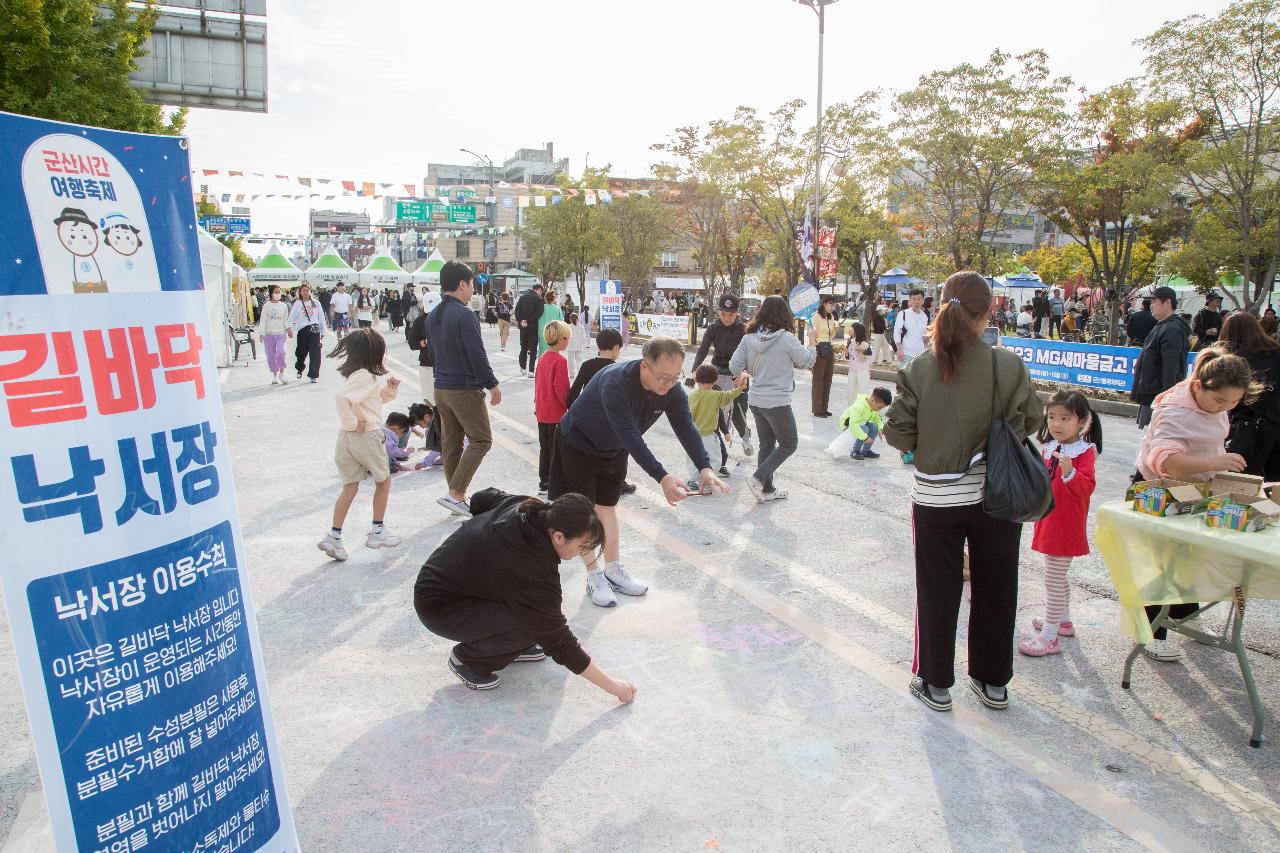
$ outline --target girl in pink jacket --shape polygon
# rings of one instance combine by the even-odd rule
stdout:
[[[1192,376],[1158,396],[1154,401],[1152,419],[1140,442],[1138,463],[1144,479],[1170,478],[1187,481],[1208,482],[1216,472],[1242,472],[1247,464],[1241,455],[1225,452],[1225,443],[1229,430],[1229,412],[1254,391],[1250,366],[1244,358],[1230,354],[1223,348],[1215,346],[1203,350],[1197,358]]]
[[[1246,398],[1261,392],[1253,380],[1249,363],[1244,358],[1229,354],[1223,346],[1216,345],[1199,352],[1192,376],[1156,397],[1151,421],[1140,442],[1138,466],[1144,480],[1167,478],[1193,482],[1208,482],[1218,472],[1242,472],[1247,462],[1241,455],[1224,451],[1229,429],[1229,411]],[[1145,647],[1146,656],[1158,661],[1171,662],[1182,659],[1182,651],[1168,643],[1165,628],[1154,630],[1154,641]],[[1199,609],[1198,603],[1183,603],[1170,605],[1169,618],[1186,619]],[[1154,619],[1161,609],[1158,604],[1146,607],[1148,619]]]

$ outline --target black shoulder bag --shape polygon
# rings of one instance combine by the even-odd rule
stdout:
[[[999,520],[1016,523],[1034,522],[1048,515],[1054,507],[1050,474],[1041,457],[1026,439],[1019,440],[1004,412],[998,381],[996,351],[992,349],[993,386],[992,417],[986,452],[987,469],[983,508],[988,515]]]

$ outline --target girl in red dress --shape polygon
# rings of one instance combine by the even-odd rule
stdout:
[[[1032,549],[1045,556],[1046,609],[1044,618],[1033,618],[1033,626],[1039,633],[1017,645],[1021,654],[1036,657],[1060,653],[1059,637],[1075,636],[1074,626],[1070,620],[1068,570],[1074,557],[1087,555],[1090,550],[1087,533],[1087,522],[1090,500],[1096,484],[1095,471],[1096,458],[1102,448],[1101,424],[1080,392],[1060,391],[1046,405],[1046,419],[1038,437],[1042,445],[1042,455],[1051,472],[1054,509],[1034,526]]]

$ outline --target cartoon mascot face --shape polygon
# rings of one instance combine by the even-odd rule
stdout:
[[[59,240],[68,252],[78,257],[91,257],[99,246],[98,226],[89,219],[83,210],[65,207],[60,216],[55,220],[58,230]]]
[[[101,220],[105,243],[119,254],[126,257],[136,254],[142,245],[139,229],[132,225],[123,213],[112,213]]]

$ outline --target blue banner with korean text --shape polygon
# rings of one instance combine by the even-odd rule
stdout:
[[[8,202],[0,211],[0,551],[6,554],[0,573],[55,844],[64,851],[294,851],[298,848],[273,722],[238,518],[215,367],[205,344],[210,337],[185,139],[86,128],[0,113],[0,192]]]
[[[1001,340],[1004,347],[1017,353],[1026,363],[1032,379],[1104,389],[1127,394],[1132,390],[1136,362],[1141,352],[1139,348],[1065,342],[1057,340],[1005,336]],[[1193,366],[1197,353],[1188,353],[1188,372]]]

